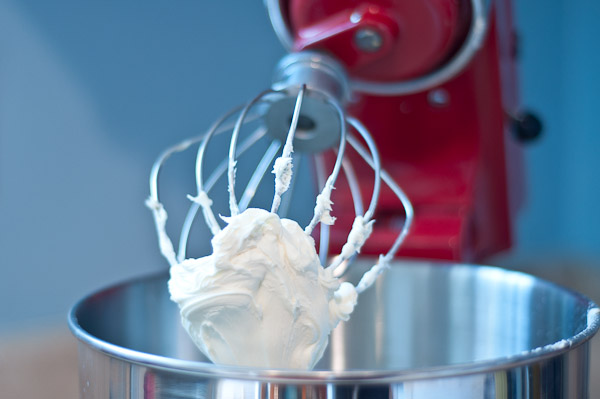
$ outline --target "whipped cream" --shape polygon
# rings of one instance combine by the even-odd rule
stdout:
[[[250,208],[237,215],[224,219],[228,224],[212,238],[213,254],[172,264],[169,285],[172,300],[178,303],[184,327],[200,350],[215,363],[253,367],[309,369],[320,359],[327,345],[330,332],[340,321],[348,319],[357,301],[357,291],[351,283],[341,282],[332,274],[332,270],[323,268],[315,249],[314,240],[293,220],[279,218],[277,214],[260,209]]]

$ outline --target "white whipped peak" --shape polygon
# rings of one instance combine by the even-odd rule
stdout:
[[[346,243],[342,248],[340,256],[345,259],[349,258],[360,250],[372,232],[374,220],[368,221],[362,216],[357,216],[354,221]]]
[[[291,182],[292,176],[292,157],[280,157],[275,160],[273,169],[272,173],[275,174],[275,191],[280,194],[281,194],[288,190]]]
[[[335,217],[331,216],[332,206],[331,195],[333,187],[329,185],[326,185],[322,192],[317,196],[314,212],[316,215],[320,215],[320,222],[329,225],[333,225],[336,219]]]
[[[342,283],[320,264],[312,238],[293,220],[280,219],[278,215],[261,209],[250,208],[239,214],[225,219],[228,225],[212,238],[213,254],[197,259],[188,259],[172,266],[169,287],[171,298],[179,304],[184,327],[201,351],[215,363],[253,367],[311,369],[321,357],[327,345],[330,332],[342,320],[347,320],[356,303],[358,294],[351,283]]]
[[[170,265],[176,264],[176,255],[171,241],[166,232],[167,213],[162,204],[151,197],[146,200],[145,204],[152,211],[159,242],[159,247],[162,254],[166,258]]]
[[[275,193],[271,210],[271,212],[276,213],[278,209],[281,202],[281,197],[283,193],[287,191],[291,183],[292,177],[292,170],[293,166],[292,161],[292,157],[283,155],[275,160],[273,169],[272,173],[275,174]]]
[[[379,275],[380,275],[389,267],[390,258],[384,255],[380,255],[377,263],[373,266],[365,273],[364,273],[359,282],[356,286],[356,290],[359,294],[361,293],[372,285],[373,285]]]
[[[189,195],[186,197],[193,202],[196,203],[202,207],[203,214],[206,222],[213,235],[217,234],[221,230],[218,223],[211,208],[213,202],[205,191],[200,191],[196,197]]]

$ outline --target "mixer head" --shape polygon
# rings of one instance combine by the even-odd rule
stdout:
[[[433,258],[476,263],[511,246],[512,222],[523,200],[522,150],[514,140],[512,115],[520,115],[515,54],[516,43],[511,16],[511,0],[368,0],[264,0],[275,33],[289,52],[317,51],[335,57],[346,71],[352,98],[346,105],[347,112],[357,118],[368,128],[380,149],[382,164],[411,198],[416,214],[412,231],[399,255],[414,258]],[[377,216],[378,226],[361,253],[376,254],[391,246],[402,225],[404,215],[391,194],[384,192],[380,198]],[[341,225],[350,225],[351,221],[343,216],[351,214],[354,204],[342,197],[336,203]],[[370,175],[357,170],[357,179],[365,186],[371,185]],[[343,245],[344,237],[332,236],[331,244],[336,250]]]
[[[313,50],[326,52],[343,61],[345,68],[351,76],[350,85],[354,91],[387,96],[420,92],[444,83],[463,71],[481,47],[489,25],[490,0],[435,0],[413,1],[391,0],[264,0],[273,29],[283,45],[289,52]]]

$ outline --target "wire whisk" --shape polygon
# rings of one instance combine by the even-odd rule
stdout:
[[[321,188],[316,198],[312,218],[303,230],[308,236],[320,225],[319,255],[323,266],[334,270],[337,276],[343,272],[368,238],[373,228],[374,217],[382,182],[390,188],[404,208],[405,220],[402,230],[387,253],[381,254],[378,261],[362,278],[356,287],[358,294],[368,288],[385,269],[398,250],[409,231],[413,218],[413,209],[405,193],[382,168],[379,155],[373,138],[362,123],[346,113],[344,106],[350,95],[343,69],[330,57],[316,53],[297,53],[286,56],[279,65],[273,87],[261,93],[244,106],[233,109],[214,123],[205,134],[184,141],[164,151],[153,165],[150,178],[150,196],[146,204],[152,210],[159,240],[160,251],[170,264],[174,265],[185,260],[191,228],[200,210],[212,236],[218,234],[223,229],[213,210],[212,189],[226,175],[230,216],[236,216],[248,208],[261,183],[272,169],[275,187],[270,212],[277,213],[281,211],[282,197],[294,184],[294,151],[315,158],[316,174]],[[195,169],[196,194],[188,196],[191,204],[182,227],[177,252],[166,232],[167,213],[159,199],[159,174],[165,162],[171,155],[189,148],[198,145]],[[343,169],[353,201],[356,215],[347,239],[339,254],[332,257],[328,254],[330,225],[335,224],[331,196],[339,175]],[[236,192],[236,177],[238,158],[256,148],[257,143],[266,140],[268,145],[238,200]],[[352,164],[345,157],[348,145],[374,170],[373,191],[366,208]],[[205,163],[207,148],[212,139],[228,131],[230,135],[228,154],[205,179]],[[323,151],[334,151],[335,161],[330,173],[326,174],[322,155]],[[241,141],[242,127],[257,121],[260,125]]]

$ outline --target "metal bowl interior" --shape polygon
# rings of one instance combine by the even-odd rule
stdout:
[[[295,380],[404,380],[472,374],[507,369],[564,353],[589,340],[600,327],[600,313],[596,305],[585,297],[561,287],[525,274],[484,266],[398,261],[378,280],[376,285],[361,295],[358,305],[348,322],[340,324],[332,333],[327,351],[313,371],[275,370],[252,370],[212,365],[195,347],[181,326],[177,306],[170,301],[167,289],[167,273],[124,283],[88,296],[75,305],[69,316],[70,327],[81,343],[113,358],[165,370],[173,370],[190,375],[205,375],[264,380],[279,378]],[[368,258],[354,263],[346,279],[354,281],[373,263]]]

